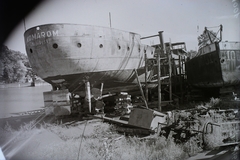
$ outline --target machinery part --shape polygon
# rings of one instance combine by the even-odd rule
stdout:
[[[202,135],[203,144],[206,145],[210,142],[209,141],[213,140],[214,138],[218,140],[214,142],[217,143],[214,145],[221,146],[226,146],[230,145],[239,144],[240,140],[240,121],[229,121],[231,122],[214,123],[210,122],[206,122],[204,125]],[[208,139],[207,136],[209,136],[210,134],[213,138],[214,137],[213,139]],[[208,130],[209,128],[210,126],[210,130]]]

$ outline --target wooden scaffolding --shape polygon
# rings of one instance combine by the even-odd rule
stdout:
[[[146,37],[142,37],[141,39],[145,39],[155,37],[159,37],[160,43],[152,46],[155,47],[155,53],[154,58],[148,58],[145,53],[145,98],[147,102],[149,93],[148,89],[154,86],[158,86],[157,92],[158,94],[158,110],[162,112],[162,107],[163,103],[170,103],[177,99],[180,103],[184,101],[184,90],[186,77],[185,75],[185,71],[186,51],[186,46],[184,42],[174,43],[169,42],[164,44],[163,37],[163,31],[159,31],[157,35],[154,35]],[[168,99],[162,99],[162,92],[168,93]],[[148,78],[147,72],[151,69],[151,74]]]

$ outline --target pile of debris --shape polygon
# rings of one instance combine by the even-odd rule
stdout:
[[[169,111],[165,113],[143,107],[132,107],[131,102],[130,96],[127,94],[118,95],[116,108],[119,114],[114,117],[105,115],[102,118],[107,121],[121,126],[120,131],[126,133],[131,132],[136,133],[135,131],[141,130],[140,134],[148,131],[148,135],[153,134],[159,136],[165,136],[166,138],[173,137],[176,143],[184,143],[194,137],[200,145],[209,145],[209,143],[213,143],[215,147],[219,146],[223,146],[235,144],[239,144],[240,140],[240,128],[239,113],[238,109],[219,109],[213,108],[214,104],[199,105],[192,109],[181,110],[177,110]]]
[[[128,114],[130,114],[131,110],[133,107],[132,103],[131,102],[131,95],[129,95],[129,94],[125,92],[121,92],[116,98],[116,102],[115,102],[116,104],[114,108],[116,113],[116,115],[120,115],[122,116]]]

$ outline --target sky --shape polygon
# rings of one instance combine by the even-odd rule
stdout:
[[[197,38],[203,31],[205,27],[211,27],[223,25],[223,41],[240,41],[240,0],[45,0],[38,7],[25,17],[25,21],[26,29],[44,24],[55,23],[65,23],[84,24],[98,26],[110,27],[110,16],[111,18],[111,27],[116,29],[138,33],[143,37],[158,34],[159,31],[163,31],[163,38],[165,42],[185,42],[188,50],[197,50],[198,46]],[[5,42],[4,44],[10,49],[26,53],[23,34],[25,32],[23,20],[13,31]],[[150,45],[159,43],[159,39],[157,37],[149,39],[142,40],[142,43]],[[217,32],[218,28],[211,28]]]

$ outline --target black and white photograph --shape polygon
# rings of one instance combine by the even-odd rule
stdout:
[[[0,124],[0,160],[240,160],[240,155],[240,0],[30,0],[14,1],[0,0]]]

